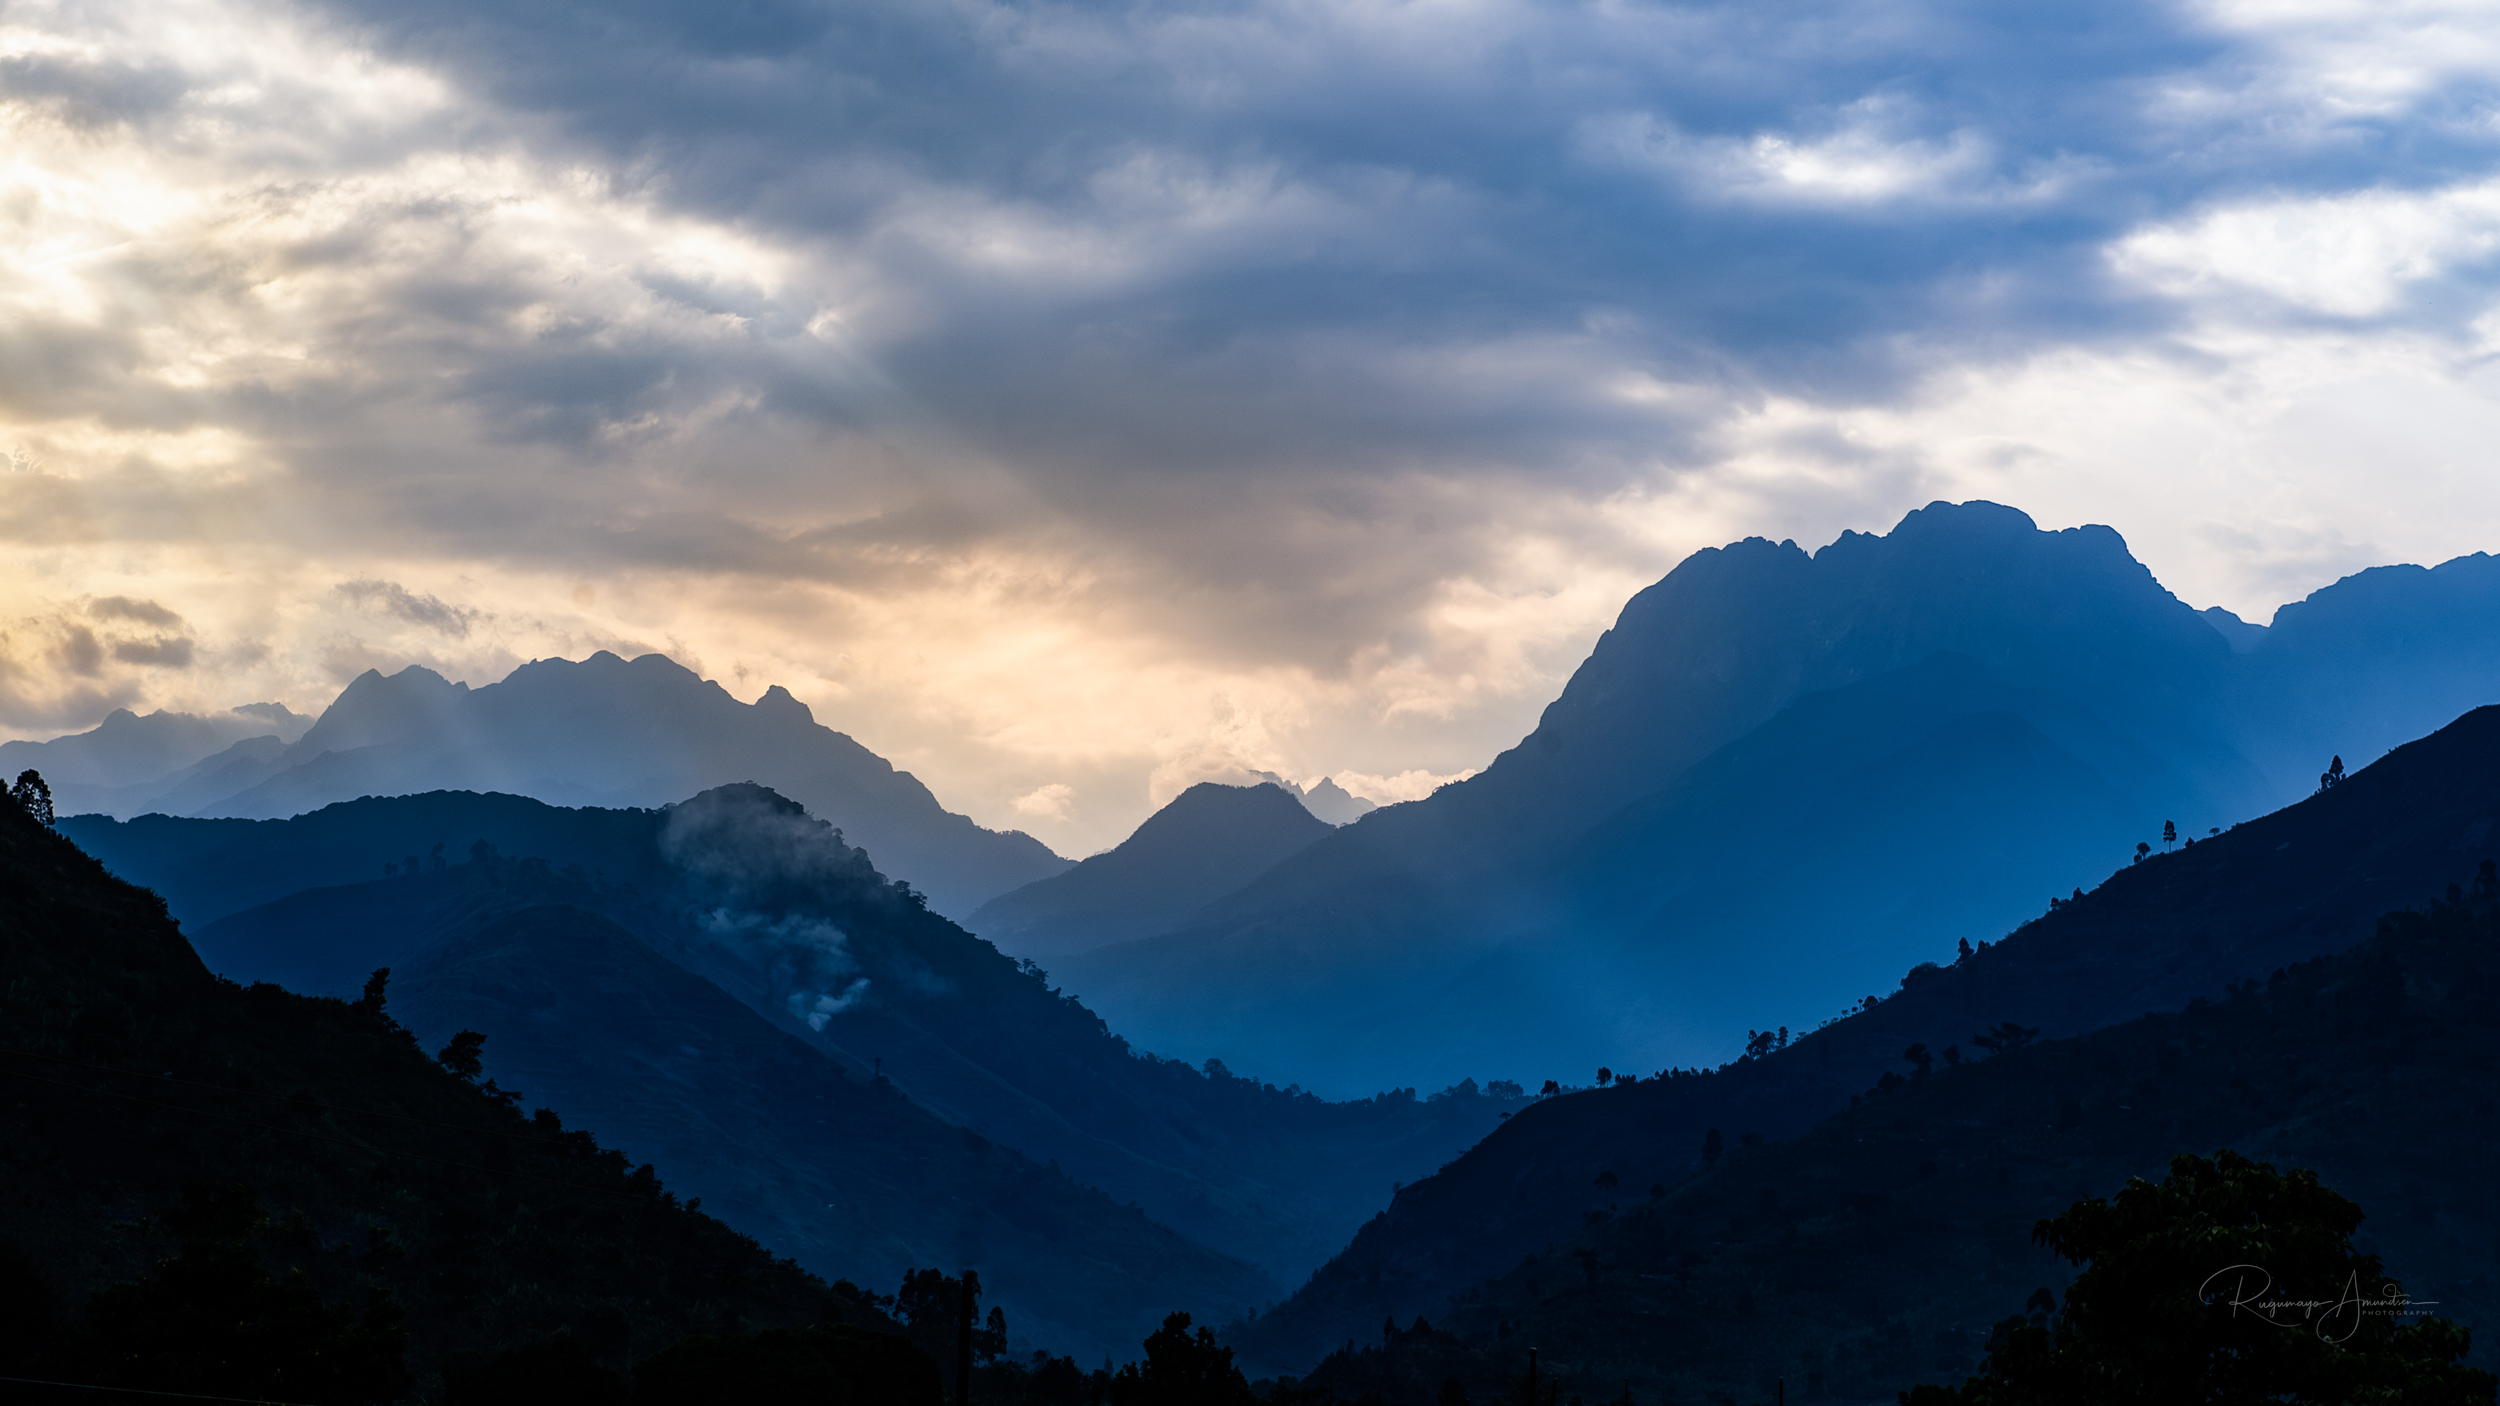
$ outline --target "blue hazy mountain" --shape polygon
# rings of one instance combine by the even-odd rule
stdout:
[[[1372,1340],[1384,1316],[1445,1322],[1455,1299],[1584,1234],[1591,1210],[1631,1209],[1653,1181],[1673,1188],[1698,1172],[1708,1130],[1721,1129],[1732,1153],[1742,1132],[1777,1141],[1806,1136],[1885,1078],[1911,1075],[1904,1049],[1981,1058],[1972,1036],[2013,1022],[2053,1041],[2229,999],[2370,939],[2381,913],[2474,901],[2478,944],[2487,955],[2500,856],[2500,706],[2478,710],[2295,805],[2120,869],[2099,886],[1963,957],[1949,952],[1874,989],[1883,998],[1820,1028],[1796,1021],[1786,1046],[1711,1072],[1686,1072],[1538,1103],[1434,1176],[1412,1186],[1287,1304],[1234,1334],[1262,1370],[1302,1372],[1353,1334]],[[2400,1079],[2394,1046],[2412,1046],[2401,1017],[2341,1031],[2380,1049],[2328,1081],[2280,1091],[2305,1113],[2290,1118],[2273,1085],[2296,1084],[2327,1020],[2355,1023],[2340,999],[2280,1013],[2291,1028],[2234,1049],[2221,1031],[2199,1040],[2241,1067],[2210,1076],[2149,1068],[2149,1047],[2128,1055],[2133,1071],[2113,1085],[2096,1051],[2044,1068],[2022,1109],[1989,1113],[2036,1130],[2058,1117],[2061,1100],[2089,1101],[2096,1112],[2135,1101],[2139,1115],[2115,1176],[2158,1170],[2162,1157],[2271,1127],[2308,1148],[2365,1142],[2405,1149],[2408,1135],[2379,1127],[2380,1100],[2416,1099],[2416,1089],[2371,1088],[2372,1078]],[[1924,1153],[1870,1155],[1855,1132],[1817,1154],[1866,1192],[1899,1195]],[[1787,1217],[1762,1214],[1702,1242],[1766,1234],[1842,1207],[1815,1202]],[[2371,1173],[2385,1193],[2419,1202],[2419,1170],[2379,1161]],[[2027,1185],[2073,1199],[2076,1181],[2041,1186],[2051,1164],[2026,1152],[2012,1160]],[[2099,1120],[2068,1154],[2088,1158],[2125,1118]],[[2460,1164],[2445,1133],[2413,1151],[2426,1163]],[[2487,1252],[2437,1257],[2486,1280]],[[2478,985],[2456,989],[2488,1014],[2489,956]],[[2159,1085],[2159,1102],[2126,1096],[2139,1074]],[[2453,1241],[2453,1226],[2416,1237],[2426,1252]],[[1621,1194],[1591,1189],[1599,1170],[1614,1172]],[[2032,1218],[2003,1222],[2016,1245]],[[2246,1093],[2250,1074],[2270,1087],[2265,1099]],[[1951,1211],[1957,1235],[1974,1212]],[[2451,1056],[2408,1048],[2435,1065]],[[1586,1087],[1594,1069],[1564,1081]],[[2370,1137],[2350,1132],[2367,1115]]]
[[[0,767],[10,778],[29,768],[41,772],[52,790],[59,814],[92,811],[124,816],[164,807],[166,797],[191,783],[245,760],[272,760],[314,723],[276,703],[246,704],[223,714],[201,715],[160,711],[143,716],[117,708],[94,729],[41,742],[16,740],[0,744]]]
[[[1339,1103],[1136,1052],[1073,996],[932,911],[837,832],[770,790],[739,784],[660,810],[566,809],[515,796],[438,793],[340,803],[290,820],[70,817],[60,827],[123,876],[160,891],[215,971],[320,995],[352,994],[369,970],[388,965],[408,979],[407,1009],[511,1037],[489,1051],[541,1050],[539,1062],[504,1066],[512,1083],[590,1110],[639,1097],[637,1061],[571,1057],[568,1048],[597,1049],[597,1003],[510,995],[527,962],[497,959],[502,974],[471,990],[425,963],[512,906],[502,889],[532,892],[531,905],[566,904],[630,934],[668,963],[729,993],[750,1013],[863,1079],[881,1074],[928,1112],[1108,1193],[1219,1255],[1247,1262],[1273,1294],[1300,1280],[1382,1204],[1390,1184],[1425,1173],[1473,1143],[1516,1103],[1468,1084],[1426,1099],[1410,1088]],[[689,1140],[671,1179],[761,1175],[740,1169],[769,1154],[759,1141],[725,1136]],[[680,997],[659,989],[613,993],[619,1013],[657,1007]],[[766,1121],[788,1114],[763,1090]],[[602,927],[580,941],[615,943]]]
[[[1631,601],[1529,736],[1473,778],[1326,835],[1169,933],[1060,960],[1063,975],[1120,1029],[1149,1044],[1187,1034],[1232,1064],[1323,1088],[1492,1067],[1532,1082],[1601,1065],[1714,1064],[1732,1055],[1748,1025],[1804,1025],[1885,986],[1904,966],[2007,931],[2057,896],[2094,883],[2173,823],[2191,836],[2262,813],[2312,789],[2332,754],[2356,763],[2500,694],[2500,565],[2485,557],[2363,574],[2316,593],[2252,637],[2172,597],[2105,527],[2046,532],[2009,507],[1933,504],[1882,536],[1851,533],[1817,552],[1756,539],[1697,554]]]
[[[984,904],[966,925],[1011,954],[1048,959],[1180,928],[1205,905],[1235,890],[1331,831],[1332,825],[1277,785],[1235,786],[1205,782],[1191,787],[1150,817],[1119,846]]]
[[[750,781],[771,785],[842,828],[892,873],[905,876],[942,912],[966,914],[985,900],[1069,866],[1029,834],[990,831],[943,807],[924,785],[844,734],[818,724],[807,707],[776,685],[751,706],[661,655],[629,661],[603,651],[584,661],[536,660],[494,684],[473,689],[416,666],[389,676],[370,671],[352,681],[313,725],[281,750],[202,767],[165,785],[151,809],[190,815],[278,819],[367,795],[399,795],[450,789],[505,792],[572,806],[657,806],[721,784]]]

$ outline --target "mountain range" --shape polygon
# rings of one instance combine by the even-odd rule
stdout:
[[[555,807],[521,797],[445,792],[340,803],[286,820],[70,817],[60,827],[124,876],[158,889],[214,971],[319,995],[349,996],[375,967],[392,969],[395,1009],[427,1040],[479,1030],[492,1075],[630,1139],[725,1218],[824,1272],[879,1278],[918,1263],[979,1259],[1011,1313],[1061,1350],[1124,1350],[1174,1306],[1217,1319],[1283,1296],[1383,1203],[1391,1185],[1443,1164],[1494,1126],[1520,1093],[1464,1083],[1427,1098],[1405,1088],[1342,1103],[1135,1051],[1032,962],[1015,962],[931,910],[913,888],[885,877],[837,831],[766,788],[741,783],[658,810]],[[916,1157],[879,1150],[892,1137],[905,1149],[931,1141],[1024,1169],[969,1190],[956,1174],[889,1177]],[[1087,1187],[1103,1213],[1128,1207],[1116,1233],[1071,1210]],[[892,1090],[898,1108],[870,1107],[884,1127],[857,1108],[861,1088]]]
[[[1491,1067],[1533,1081],[1598,1066],[1721,1063],[1754,1025],[1806,1024],[1885,988],[1903,967],[1999,935],[2175,832],[2201,836],[2304,795],[2337,756],[2358,764],[2500,695],[2500,563],[2486,557],[2362,572],[2284,608],[2265,629],[2191,609],[2164,590],[2107,527],[2043,531],[2013,508],[1932,504],[1882,536],[1849,533],[1817,552],[1756,539],[1696,554],[1630,602],[1528,737],[1475,776],[1325,834],[1164,933],[1060,957],[1062,976],[1131,1039],[1166,1048],[1184,1040],[1262,1076],[1336,1090],[1395,1075],[1426,1083]]]
[[[1251,1360],[1295,1371],[1352,1337],[1369,1342],[1384,1317],[1446,1319],[1454,1302],[1592,1229],[1591,1212],[1635,1203],[1635,1188],[1680,1185],[1697,1173],[1710,1130],[1777,1143],[1826,1138],[1827,1121],[1859,1105],[1872,1090],[1916,1072],[1901,1056],[1915,1046],[1936,1061],[1983,1055],[1974,1035],[2014,1026],[2046,1040],[2074,1039],[2154,1013],[2193,1010],[2365,942],[2379,914],[2407,905],[2492,901],[2500,890],[2500,707],[2480,709],[2291,807],[2120,869],[2104,883],[1970,953],[1915,967],[1848,1017],[1771,1041],[1716,1071],[1667,1070],[1535,1103],[1442,1171],[1411,1186],[1287,1303],[1234,1335]],[[2098,1164],[2102,1181],[2116,1168],[2274,1126],[2309,1158],[2363,1114],[2306,1104],[2249,1122],[2219,1116],[2127,1143],[2127,1157]],[[2084,1098],[2129,1084],[2057,1067],[2031,1086],[2034,1114],[2055,1115],[2059,1095]],[[2277,1073],[2316,1042],[2289,1013],[2275,1044],[2244,1048],[2235,1057]],[[2228,1072],[2197,1086],[2207,1101],[2234,1087]],[[2062,1179],[2028,1182],[2040,1196],[2078,1190]],[[2413,1194],[2400,1177],[2373,1186],[2401,1199]],[[1940,1137],[1960,1114],[1936,1113],[1928,1131]],[[1590,1183],[1606,1171],[1625,1189],[1618,1195]],[[2390,1029],[2373,1026],[2355,1037],[2384,1041]],[[1791,1221],[1764,1219],[1766,1234]]]
[[[388,676],[371,670],[353,680],[320,716],[209,755],[197,749],[234,725],[164,714],[141,720],[122,714],[95,731],[42,743],[9,742],[0,757],[79,784],[56,792],[57,811],[279,819],[358,797],[459,789],[520,794],[562,805],[653,806],[677,801],[712,786],[749,780],[771,785],[837,825],[945,913],[967,914],[988,898],[1070,867],[1039,841],[1019,831],[994,832],[944,808],[923,784],[843,734],[817,723],[809,709],[777,685],[750,705],[660,654],[627,661],[604,651],[582,661],[535,660],[493,684],[473,689],[415,665]]]

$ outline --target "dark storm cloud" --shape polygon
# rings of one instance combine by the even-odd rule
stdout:
[[[400,53],[438,64],[674,205],[864,259],[912,306],[874,349],[898,393],[987,450],[1027,465],[1044,497],[1086,513],[1117,505],[1135,474],[1397,475],[1421,462],[1531,464],[1561,490],[1603,490],[1635,463],[1678,457],[1677,427],[1539,384],[1533,355],[1486,366],[1507,395],[1415,360],[1571,341],[1589,364],[1826,401],[1882,399],[1943,360],[2142,334],[2171,314],[2110,276],[2103,249],[2126,229],[2231,195],[2436,179],[2490,157],[2489,128],[2357,112],[2338,118],[2264,85],[2266,54],[2178,6],[1965,4],[1267,6],[1244,4],[508,4],[477,0],[381,5],[342,6]],[[743,346],[701,348],[559,328],[467,369],[457,389],[517,435],[573,441],[728,383],[765,387],[762,411],[852,423],[866,412],[759,317]],[[1031,281],[972,265],[946,236],[1001,223],[1075,247]],[[2417,94],[2412,105],[2465,115],[2472,93]],[[2454,301],[2429,298],[2406,316],[2460,319]]]

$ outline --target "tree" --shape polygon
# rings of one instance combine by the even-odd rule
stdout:
[[[1143,1344],[1145,1360],[1124,1365],[1112,1379],[1108,1396],[1111,1406],[1251,1406],[1255,1399],[1245,1377],[1233,1361],[1233,1349],[1219,1345],[1211,1329],[1200,1327],[1192,1335],[1190,1315],[1174,1311]]]
[[[1611,1191],[1620,1185],[1620,1177],[1611,1170],[1601,1171],[1594,1180],[1594,1184],[1598,1189]]]
[[[2339,784],[2345,779],[2345,769],[2339,754],[2332,757],[2329,768],[2321,775],[2319,788],[2321,792],[2330,789]]]
[[[370,1016],[379,1017],[384,1015],[385,993],[391,970],[386,966],[373,971],[363,985],[361,997],[354,1005],[355,1009]]]
[[[2040,1034],[2040,1028],[2023,1026],[2013,1021],[2004,1021],[1991,1030],[1974,1033],[1972,1044],[1993,1054],[2004,1053],[2027,1045]]]
[[[2412,1309],[2376,1256],[2358,1253],[2349,1240],[2363,1213],[2304,1170],[2283,1174],[2225,1149],[2212,1160],[2178,1155],[2161,1184],[2134,1179],[2112,1199],[2088,1198],[2036,1226],[2033,1239],[2080,1268],[2059,1313],[2044,1289],[2027,1305],[2038,1321],[2009,1317],[1992,1337],[1982,1373],[1957,1388],[1925,1385],[1901,1394],[1903,1406],[2068,1406],[2185,1401],[2216,1403],[2490,1402],[2496,1389],[2493,1374],[2459,1364],[2470,1343],[2465,1329]]]
[[[1912,1044],[1905,1049],[1901,1057],[1914,1068],[1914,1078],[1926,1078],[1932,1073],[1933,1056],[1923,1042]]]
[[[2133,863],[2139,863],[2150,854],[2150,845],[2146,842],[2138,842]]]
[[[2178,839],[2177,829],[2174,821],[2165,820],[2162,833],[2162,843],[2165,850],[2176,843]]]
[[[52,796],[48,785],[36,770],[28,769],[20,773],[9,793],[10,797],[36,821],[47,826],[52,825],[55,819]]]
[[[1714,1168],[1724,1151],[1724,1140],[1721,1131],[1716,1128],[1708,1129],[1703,1142],[1702,1156],[1706,1166]]]
[[[439,1062],[448,1070],[461,1079],[475,1082],[483,1072],[481,1054],[486,1037],[479,1032],[463,1029],[455,1034],[437,1056]]]

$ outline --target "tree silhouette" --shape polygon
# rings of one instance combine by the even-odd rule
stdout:
[[[1716,1128],[1708,1129],[1703,1142],[1702,1156],[1706,1166],[1714,1167],[1724,1151],[1724,1140],[1721,1131]]]
[[[1245,1377],[1233,1361],[1233,1349],[1219,1345],[1211,1329],[1199,1326],[1193,1336],[1189,1314],[1174,1311],[1144,1343],[1145,1359],[1122,1367],[1109,1384],[1108,1400],[1112,1406],[1251,1406],[1255,1399]]]
[[[391,971],[390,967],[381,967],[372,972],[363,986],[361,997],[354,1005],[357,1010],[370,1016],[381,1017],[385,1012],[385,992]]]
[[[2134,859],[2130,862],[2138,863],[2150,853],[2150,845],[2146,842],[2138,842]]]
[[[437,1054],[438,1063],[458,1077],[473,1082],[483,1073],[481,1054],[486,1037],[479,1032],[464,1029],[457,1032]]]
[[[2339,754],[2331,758],[2330,767],[2321,775],[2319,789],[2322,792],[2340,784],[2345,778],[2346,772]]]
[[[1932,1073],[1933,1055],[1923,1043],[1913,1043],[1905,1049],[1901,1057],[1914,1067],[1914,1077],[1924,1079]]]
[[[2174,821],[2165,820],[2163,828],[2161,841],[2166,851],[2170,846],[2176,843],[2178,838],[2177,829]]]
[[[49,827],[55,820],[53,801],[49,786],[35,769],[27,769],[19,774],[9,793],[12,799],[39,823]]]
[[[1926,1384],[1901,1395],[1904,1406],[2080,1406],[2085,1403],[2194,1401],[2222,1403],[2489,1402],[2496,1390],[2493,1374],[2458,1364],[2469,1344],[2466,1330],[2438,1318],[2416,1318],[2376,1256],[2357,1253],[2350,1238],[2363,1213],[2304,1170],[2283,1174],[2225,1149],[2211,1161],[2190,1155],[2175,1156],[2162,1183],[2133,1180],[2111,1200],[2088,1198],[2035,1227],[2034,1240],[2080,1268],[2060,1313],[2045,1289],[1992,1335],[1983,1372],[1957,1389]]]
[[[1610,1083],[1614,1077],[1610,1068],[1601,1066],[1596,1074],[1596,1082],[1600,1087]]]
[[[2026,1027],[2012,1021],[2004,1021],[1991,1030],[1975,1033],[1972,1038],[1972,1044],[1995,1055],[2020,1048],[2029,1043],[2040,1034],[2039,1027]]]

